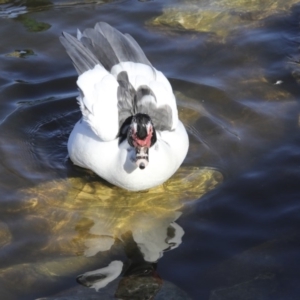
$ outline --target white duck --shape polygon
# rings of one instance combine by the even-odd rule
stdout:
[[[172,176],[182,163],[187,153],[189,144],[188,137],[185,129],[178,117],[176,102],[170,83],[162,73],[153,68],[138,44],[130,35],[121,33],[107,24],[101,22],[96,24],[94,29],[88,28],[82,34],[79,30],[77,39],[65,32],[60,39],[67,52],[71,58],[79,75],[77,83],[80,93],[78,100],[83,117],[75,126],[69,138],[68,145],[69,156],[73,163],[81,167],[90,169],[109,182],[125,189],[135,191],[148,189],[161,184]]]

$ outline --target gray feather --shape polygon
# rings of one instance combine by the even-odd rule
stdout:
[[[164,105],[160,107],[150,110],[149,115],[150,115],[154,125],[156,129],[161,131],[168,130],[168,131],[172,130],[172,110],[170,106],[168,105]]]
[[[117,80],[119,84],[118,90],[117,93],[118,100],[119,116],[119,126],[121,127],[125,120],[136,113],[135,100],[136,96],[136,92],[134,88],[129,81],[127,71],[123,71],[118,74]]]
[[[75,67],[79,75],[91,69],[96,65],[100,63],[95,56],[91,53],[89,49],[85,48],[78,40],[69,34],[65,32],[63,32],[63,34],[60,38],[61,43],[65,47],[66,51],[72,60]]]
[[[155,103],[151,102],[147,102],[143,101],[143,97],[149,95],[153,97],[156,103],[156,97],[152,90],[147,86],[144,85],[139,87],[136,93],[136,110],[139,114],[140,113],[148,114],[152,120],[153,124],[156,129],[161,131],[166,130],[171,130],[172,126],[172,111],[170,106],[169,105],[165,105],[158,107],[157,107]]]
[[[107,70],[111,70],[111,68],[115,65],[119,63],[119,61],[112,47],[109,43],[107,39],[98,31],[94,29],[90,28],[89,28],[84,31],[80,40],[85,47],[88,48],[101,63]]]
[[[146,85],[142,85],[141,87],[140,85],[136,92],[137,97],[136,98],[136,104],[138,108],[139,106],[140,105],[144,105],[141,102],[142,98],[145,96],[149,95],[153,97],[156,103],[156,97],[152,90]]]
[[[91,28],[85,29],[83,33],[78,31],[77,39],[67,33],[64,32],[60,40],[69,55],[70,56],[79,75],[99,64],[105,67],[109,72],[113,66],[121,62],[125,62],[129,61],[148,65],[153,67],[138,44],[129,34],[123,34],[106,23],[100,22],[96,24],[94,29]],[[155,74],[154,69],[153,72]]]
[[[155,103],[143,101],[143,97],[149,95],[153,96],[156,103],[156,98],[154,93],[148,86],[144,85],[139,87],[136,92],[133,87],[128,80],[128,74],[124,71],[118,75],[118,80],[119,84],[118,93],[119,120],[120,128],[125,120],[129,117],[137,113],[141,113],[149,115],[156,129],[162,131],[167,130],[171,130],[172,126],[172,111],[170,105],[164,105],[158,108]]]
[[[132,49],[135,49],[133,50],[135,53],[137,62],[139,62],[148,65],[152,67],[152,65],[137,42],[136,42],[132,36],[126,33],[125,36],[130,44],[131,44]]]
[[[162,131],[167,130],[171,130],[172,128],[172,111],[170,106],[169,105],[165,105],[158,107],[153,103],[150,102],[145,105],[141,106],[138,108],[138,112],[141,113],[148,114],[150,117],[154,125],[155,129]]]
[[[137,43],[131,36],[122,34],[117,30],[106,23],[100,22],[95,25],[95,30],[102,34],[107,40],[113,49],[119,61],[120,62],[124,62],[128,61],[146,64],[152,67],[151,63],[149,61],[146,57],[143,51]]]

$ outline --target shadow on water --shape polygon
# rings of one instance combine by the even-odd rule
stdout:
[[[236,8],[228,7],[228,1],[205,1],[190,14],[192,1],[163,2],[149,1],[72,1],[4,1],[0,6],[0,27],[6,42],[0,46],[0,79],[1,99],[0,152],[1,156],[0,289],[4,299],[29,299],[50,295],[47,299],[124,299],[278,299],[293,300],[299,294],[298,279],[299,244],[298,239],[299,153],[298,56],[299,6],[290,1],[281,9],[283,2],[275,1],[269,11],[265,7],[259,11],[241,6],[244,1],[234,1]],[[74,33],[77,27],[93,26],[99,20],[106,21],[136,38],[154,65],[169,77],[177,98],[180,117],[188,129],[190,140],[190,149],[184,164],[173,178],[158,188],[142,193],[131,193],[111,186],[90,172],[73,166],[67,156],[66,144],[70,131],[80,115],[76,102],[75,72],[57,39],[62,30]],[[200,13],[211,22],[194,24]],[[211,9],[222,4],[223,13],[218,15]],[[75,277],[80,283],[93,289],[75,285]]]

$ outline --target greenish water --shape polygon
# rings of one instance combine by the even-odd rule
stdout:
[[[295,0],[281,1],[147,1],[128,0],[124,1],[0,1],[0,89],[1,93],[0,126],[0,289],[3,300],[48,297],[63,293],[73,300],[76,292],[91,300],[96,295],[102,299],[211,299],[297,299],[299,292],[299,174],[300,156],[299,120],[299,27],[300,5]],[[169,78],[175,92],[181,116],[187,127],[191,143],[183,168],[188,180],[177,177],[163,189],[148,193],[130,193],[110,187],[90,172],[74,167],[68,159],[66,145],[69,134],[80,115],[76,100],[76,72],[58,39],[63,30],[75,35],[77,28],[93,27],[99,21],[107,22],[121,31],[130,33],[139,43],[154,66]],[[107,266],[116,259],[128,267],[120,276],[97,294],[92,290],[81,286],[75,281],[78,275]]]

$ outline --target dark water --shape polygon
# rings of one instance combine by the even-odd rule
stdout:
[[[131,266],[121,277],[99,292],[100,299],[114,299],[114,294],[123,299],[239,299],[299,299],[300,158],[299,107],[300,88],[298,84],[299,30],[300,5],[296,1],[274,2],[260,6],[253,0],[252,7],[244,1],[234,1],[230,7],[226,1],[131,1],[16,1],[0,4],[0,88],[1,92],[0,129],[1,177],[0,222],[0,289],[4,299],[32,299],[51,296],[72,289],[70,299],[76,299],[74,293],[79,286],[74,279],[80,274],[105,267],[112,261],[118,260]],[[94,26],[97,21],[105,21],[122,31],[130,33],[139,43],[154,66],[165,73],[172,83],[189,132],[191,145],[184,167],[210,167],[221,172],[224,178],[223,182],[196,201],[190,201],[178,210],[176,206],[161,217],[160,212],[132,208],[130,222],[125,220],[123,208],[113,206],[108,208],[92,197],[85,202],[78,196],[83,189],[83,182],[98,182],[91,173],[74,167],[68,159],[66,146],[69,133],[80,115],[76,102],[76,73],[58,38],[62,30],[74,34],[76,30]],[[210,28],[193,25],[187,28],[172,21],[187,18],[196,13],[198,19],[208,11]],[[167,6],[177,12],[159,23],[152,21],[164,12],[168,16]],[[141,294],[128,295],[127,287],[132,285],[145,291]],[[116,197],[143,201],[146,196],[129,196],[119,192]],[[103,238],[96,247],[91,244],[93,234]],[[145,283],[137,269],[149,272]],[[107,244],[114,243],[113,248],[104,249]],[[153,288],[152,292],[145,289],[146,284]],[[79,190],[76,196],[68,190]],[[101,195],[105,199],[108,189]],[[136,229],[143,228],[144,235]],[[118,235],[119,227],[124,231]]]

